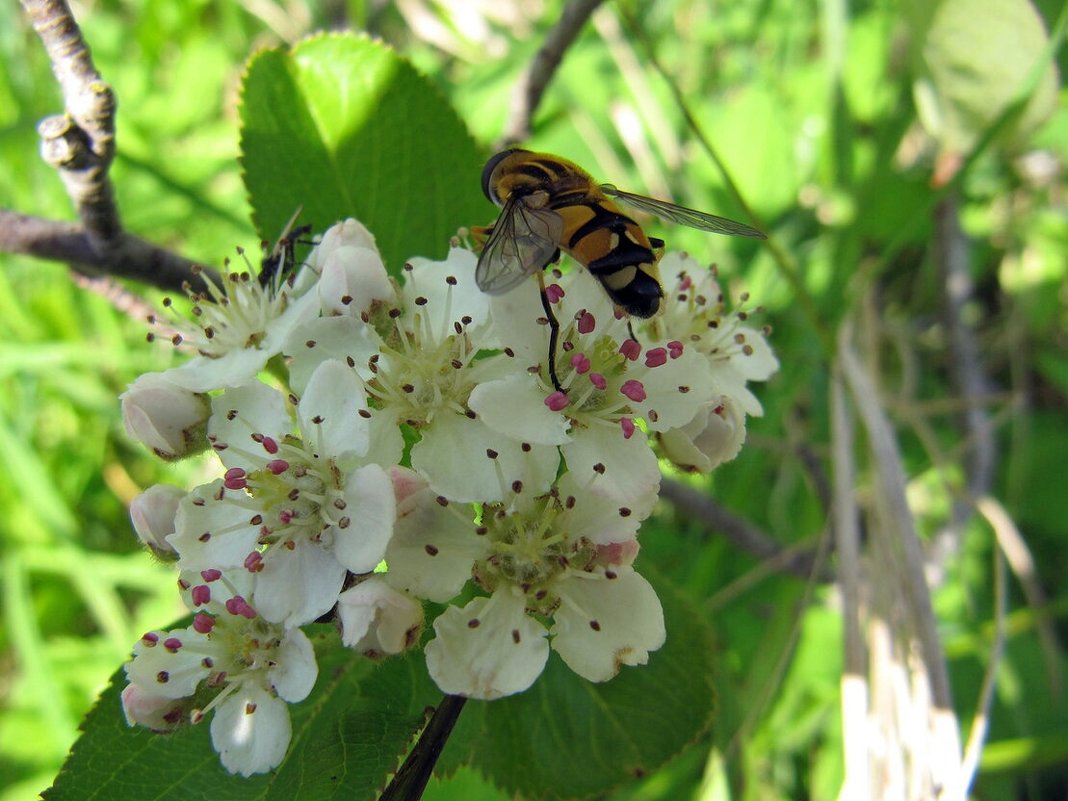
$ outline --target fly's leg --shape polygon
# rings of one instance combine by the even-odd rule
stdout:
[[[557,391],[563,391],[556,372],[555,358],[560,328],[560,324],[552,310],[551,305],[546,292],[543,273],[539,270],[536,274],[538,282],[541,301],[550,329],[550,335],[548,359],[548,369],[550,380]]]

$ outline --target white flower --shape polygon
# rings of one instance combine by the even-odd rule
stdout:
[[[195,724],[214,711],[211,727],[212,741],[226,770],[246,776],[271,770],[281,762],[290,742],[291,730],[286,704],[301,701],[310,693],[318,673],[311,643],[299,629],[287,629],[263,620],[245,599],[252,577],[239,573],[229,577],[214,569],[200,575],[185,574],[182,581],[187,601],[197,612],[192,625],[184,630],[147,632],[134,647],[134,657],[125,667],[130,686],[121,696],[128,721],[151,725],[160,719],[168,728],[177,725],[198,690],[218,691],[203,709],[191,711],[190,720]]]
[[[395,504],[390,478],[382,466],[364,461],[371,442],[362,383],[353,371],[339,361],[322,362],[312,377],[298,406],[298,435],[289,434],[293,427],[282,394],[258,382],[228,390],[214,400],[209,436],[227,470],[224,479],[197,488],[179,505],[175,534],[168,539],[180,554],[180,565],[186,570],[241,567],[257,575],[254,603],[265,619],[297,626],[316,619],[333,607],[347,572],[369,573],[382,559],[394,526]]]
[[[655,341],[678,340],[690,344],[708,359],[712,371],[715,392],[732,397],[746,414],[757,416],[763,413],[759,401],[746,387],[747,381],[765,381],[778,370],[779,364],[767,343],[763,333],[744,324],[748,315],[743,311],[728,312],[713,271],[699,266],[695,260],[684,254],[670,253],[661,258],[660,267],[672,302],[665,305],[663,314],[649,321],[643,328]]]
[[[544,492],[555,477],[560,457],[556,450],[489,428],[468,408],[468,401],[476,385],[506,376],[517,367],[507,355],[486,356],[487,349],[497,346],[488,317],[488,299],[474,286],[475,255],[455,247],[443,263],[414,258],[408,265],[397,308],[364,323],[346,318],[315,320],[295,330],[285,348],[291,356],[295,388],[322,359],[341,359],[365,379],[374,421],[391,430],[405,424],[420,435],[411,452],[411,465],[426,475],[434,491],[454,501],[500,500],[511,481],[520,480]]]
[[[622,501],[656,488],[660,477],[657,460],[634,421],[640,417],[652,431],[663,431],[688,423],[712,394],[712,378],[705,359],[676,341],[646,350],[628,336],[625,322],[615,316],[602,288],[584,271],[563,276],[557,286],[564,290],[555,312],[562,326],[555,361],[561,388],[558,392],[548,380],[548,334],[537,293],[514,292],[494,299],[493,311],[500,335],[523,367],[528,359],[536,360],[529,370],[480,384],[471,394],[470,407],[489,428],[534,444],[559,445],[569,471],[591,480],[590,490]]]
[[[261,282],[246,259],[247,270],[224,273],[220,286],[206,277],[207,292],[189,295],[193,303],[190,318],[179,317],[168,300],[167,305],[172,312],[165,325],[178,332],[170,338],[176,343],[190,346],[197,355],[189,361],[164,373],[168,380],[193,392],[202,392],[241,385],[254,378],[273,356],[277,355],[293,328],[319,313],[318,296],[304,269],[299,267],[297,274],[277,272],[267,281]]]
[[[531,498],[520,492],[506,503],[483,504],[480,526],[442,538],[435,529],[419,526],[412,529],[404,553],[398,551],[388,565],[406,575],[423,576],[430,587],[435,587],[432,565],[461,561],[455,553],[477,553],[470,570],[478,586],[490,595],[447,610],[434,623],[436,637],[426,647],[428,670],[443,691],[487,700],[525,690],[539,675],[551,646],[575,672],[593,681],[607,681],[625,664],[640,664],[665,641],[662,610],[651,587],[629,567],[638,548],[634,539],[641,519],[648,515],[655,501],[655,491],[634,498],[633,507],[621,506],[600,495],[586,492],[580,480],[568,472],[550,494]],[[428,586],[410,581],[410,591],[418,595]],[[551,620],[548,632],[540,620]],[[422,566],[403,563],[422,560]]]
[[[169,380],[169,373],[146,373],[137,378],[120,397],[123,422],[128,435],[147,446],[160,458],[174,460],[200,452],[206,448],[205,430],[210,410],[209,400],[206,395],[191,391]]]

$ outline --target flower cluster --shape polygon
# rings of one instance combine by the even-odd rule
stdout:
[[[670,298],[662,315],[630,328],[593,277],[582,270],[550,274],[546,292],[560,327],[554,364],[559,386],[549,380],[549,326],[534,283],[493,299],[474,286],[475,253],[455,246],[442,263],[413,258],[399,283],[389,278],[370,233],[352,219],[327,230],[304,264],[287,274],[231,273],[205,296],[193,296],[193,323],[172,312],[167,324],[196,355],[181,367],[137,379],[121,399],[128,432],[163,458],[176,459],[211,448],[220,462],[218,478],[191,491],[153,486],[130,509],[138,535],[156,554],[175,560],[183,597],[195,617],[188,629],[147,633],[135,647],[123,700],[128,721],[164,731],[212,713],[211,737],[227,769],[247,775],[275,768],[289,747],[290,727],[286,705],[309,695],[318,671],[303,625],[333,617],[345,645],[376,659],[420,643],[426,601],[445,605],[424,648],[428,672],[444,692],[485,700],[524,691],[539,677],[552,649],[575,672],[592,681],[607,681],[625,665],[643,665],[666,638],[662,609],[652,586],[633,568],[640,524],[654,510],[662,457],[687,470],[706,471],[735,456],[745,437],[745,417],[762,411],[746,382],[765,379],[778,367],[761,333],[745,325],[745,314],[728,312],[711,273],[683,255],[669,254],[661,262]]]

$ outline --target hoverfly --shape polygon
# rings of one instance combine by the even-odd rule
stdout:
[[[660,200],[622,191],[610,184],[598,184],[586,171],[566,159],[521,149],[507,149],[491,157],[483,169],[482,187],[486,197],[503,209],[493,226],[474,229],[475,238],[485,242],[474,274],[479,288],[492,296],[506,293],[533,273],[537,273],[543,304],[550,325],[549,374],[555,389],[561,389],[555,370],[555,352],[559,326],[546,296],[541,271],[559,258],[561,250],[574,258],[598,280],[614,304],[629,315],[648,319],[659,310],[664,293],[656,270],[665,242],[647,236],[637,222],[625,215],[615,201],[682,225],[721,234],[765,238],[764,234],[748,225]]]

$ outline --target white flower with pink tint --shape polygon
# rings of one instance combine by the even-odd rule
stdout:
[[[134,647],[134,657],[125,667],[129,685],[121,695],[128,724],[141,724],[157,730],[169,730],[188,722],[196,724],[211,714],[211,740],[226,770],[246,776],[266,772],[279,765],[288,748],[292,730],[286,704],[302,701],[315,685],[318,671],[310,640],[298,629],[288,629],[264,620],[246,599],[253,577],[239,572],[230,576],[218,570],[206,570],[198,574],[184,573],[181,583],[184,598],[195,613],[192,625],[185,629],[147,632]],[[193,708],[193,695],[201,691],[212,694],[202,708]]]

